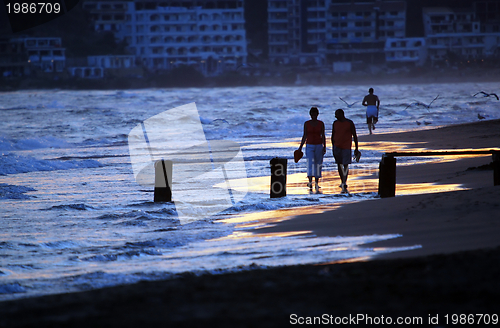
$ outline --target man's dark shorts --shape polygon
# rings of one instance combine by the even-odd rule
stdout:
[[[352,158],[351,149],[344,149],[337,147],[333,146],[333,155],[337,164],[350,164],[352,163],[351,156]]]

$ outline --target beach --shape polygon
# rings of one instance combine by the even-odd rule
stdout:
[[[270,227],[251,230],[255,233],[309,231],[318,236],[349,236],[383,234],[400,234],[399,238],[373,243],[370,247],[418,246],[411,250],[387,253],[372,259],[356,259],[333,263],[270,268],[251,268],[236,273],[204,274],[185,273],[169,280],[140,283],[76,293],[44,296],[0,303],[0,327],[134,327],[141,325],[152,327],[278,327],[293,324],[321,323],[325,324],[346,323],[368,326],[410,323],[414,326],[452,326],[466,320],[474,326],[489,326],[498,316],[500,289],[498,278],[500,271],[500,221],[500,187],[493,185],[493,170],[487,166],[491,161],[491,155],[415,165],[397,165],[397,184],[413,183],[460,184],[467,190],[402,196],[396,191],[396,197],[348,203],[333,211],[290,218]],[[362,136],[360,149],[383,143],[395,144],[403,150],[422,149],[486,149],[500,146],[500,119],[420,131]]]

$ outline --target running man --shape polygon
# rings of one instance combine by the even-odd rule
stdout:
[[[378,96],[373,94],[374,90],[375,89],[371,88],[369,90],[369,94],[365,96],[363,100],[362,105],[367,107],[366,112],[367,123],[370,135],[372,134],[372,129],[375,130],[375,125],[378,121],[379,108],[380,102]]]
[[[358,151],[358,140],[354,123],[345,117],[344,111],[341,109],[337,109],[335,113],[337,120],[332,123],[332,135],[331,140],[333,147],[333,155],[338,166],[338,170],[341,182],[342,193],[347,193],[348,164],[351,164],[351,158],[352,156],[351,151],[352,141],[354,138],[355,148],[355,155]]]

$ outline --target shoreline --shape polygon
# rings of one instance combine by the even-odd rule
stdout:
[[[260,229],[260,233],[298,231],[309,231],[318,236],[352,236],[376,234],[401,234],[403,237],[369,244],[374,247],[401,247],[421,245],[420,249],[383,254],[380,258],[398,258],[446,254],[461,251],[500,247],[500,223],[497,219],[500,209],[500,186],[493,186],[493,169],[489,165],[492,161],[492,156],[462,157],[450,156],[452,161],[396,166],[396,197],[370,200],[343,205],[334,210],[318,214],[307,215],[280,222],[272,227]],[[366,135],[359,138],[365,147],[394,142],[398,143],[390,151],[411,151],[415,148],[431,150],[474,149],[500,149],[500,120],[493,120],[453,125],[433,129],[395,133]],[[448,185],[462,185],[469,190],[398,196],[398,185],[428,183]],[[375,174],[367,178],[377,178]]]
[[[141,324],[158,326],[193,327],[277,327],[291,324],[290,315],[295,314],[301,318],[321,316],[325,314],[338,317],[361,314],[373,317],[422,317],[419,327],[439,326],[429,320],[437,316],[440,326],[449,326],[452,314],[499,314],[500,286],[497,281],[500,273],[500,223],[498,219],[500,186],[493,187],[492,170],[479,168],[491,161],[491,157],[461,159],[450,162],[397,167],[397,183],[415,183],[421,181],[465,184],[470,190],[369,200],[345,205],[333,211],[296,217],[279,223],[274,227],[252,230],[256,233],[278,231],[312,230],[315,235],[360,235],[364,234],[399,233],[402,237],[382,242],[366,244],[370,247],[385,247],[423,245],[419,249],[385,254],[366,262],[350,262],[270,268],[253,268],[235,273],[203,274],[186,273],[169,280],[140,283],[76,293],[54,295],[0,302],[0,327],[136,327]],[[383,142],[423,142],[414,146],[432,149],[491,148],[500,146],[500,119],[449,126],[437,129],[365,136],[359,139],[367,145]]]
[[[278,86],[283,87],[352,85],[353,86],[403,84],[433,84],[456,83],[491,83],[500,82],[500,69],[495,68],[485,69],[478,69],[468,68],[459,70],[447,69],[440,72],[435,71],[398,73],[394,74],[384,73],[373,74],[364,72],[336,73],[332,72],[308,71],[302,68],[288,68],[275,71],[282,75],[274,77],[261,75],[240,75],[234,72],[228,72],[224,75],[213,77],[206,77],[199,75],[174,76],[158,74],[153,74],[147,77],[140,78],[132,77],[108,77],[100,79],[84,79],[71,77],[49,76],[37,77],[0,79],[0,92],[32,90],[49,90],[53,89],[70,90],[125,90],[157,88],[216,88],[235,87]]]

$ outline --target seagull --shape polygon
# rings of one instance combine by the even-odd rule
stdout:
[[[485,119],[485,117],[478,113],[478,119],[480,120]]]
[[[410,103],[405,109],[405,110],[409,107],[413,105],[423,106],[427,108],[428,109],[429,109],[432,103],[439,98],[439,95],[437,95],[428,105],[419,101],[415,100],[417,102],[413,103]]]
[[[493,96],[496,97],[497,100],[500,100],[498,96],[494,93],[491,93],[489,94],[483,91],[481,91],[473,95],[474,97],[479,94],[481,93],[485,97]]]
[[[349,108],[353,107],[352,106],[358,102],[358,101],[355,102],[351,104],[349,104],[344,100],[340,97],[338,98],[343,101],[347,106]]]
[[[417,125],[421,125],[422,123],[418,121],[416,121],[416,122]]]

